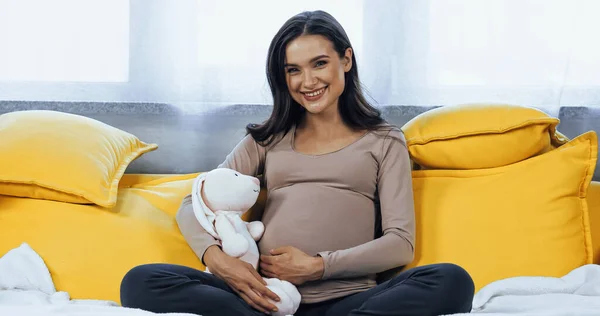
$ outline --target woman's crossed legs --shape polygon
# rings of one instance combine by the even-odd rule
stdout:
[[[474,292],[474,284],[468,273],[458,266],[451,264],[433,264],[404,271],[393,278],[367,291],[341,298],[314,304],[302,304],[295,316],[314,316],[318,315],[333,316],[348,315],[352,316],[367,315],[414,315],[425,316],[470,312]],[[235,315],[265,315],[250,306],[242,299],[223,281],[211,274],[184,266],[164,264],[149,264],[136,267],[127,273],[121,285],[121,302],[124,307],[138,308],[157,313],[175,312],[196,314],[205,316],[220,315],[224,316]]]

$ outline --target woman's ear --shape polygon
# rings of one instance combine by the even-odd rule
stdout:
[[[353,65],[352,64],[352,56],[353,52],[351,47],[347,48],[344,55],[342,59],[342,63],[344,66],[344,71],[346,72],[350,71]]]

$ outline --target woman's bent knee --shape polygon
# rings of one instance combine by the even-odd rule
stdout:
[[[154,299],[148,281],[152,279],[155,274],[156,268],[159,266],[155,264],[148,264],[134,267],[126,273],[121,282],[120,289],[120,293],[121,305],[125,307],[138,308],[144,309],[148,302]]]
[[[444,293],[440,293],[450,305],[445,308],[454,313],[463,312],[461,313],[469,312],[472,307],[472,302],[474,295],[475,288],[473,280],[467,271],[463,268],[455,264],[446,263],[436,265],[438,277],[441,277],[442,286],[440,287]]]
[[[463,288],[467,292],[474,292],[474,283],[469,273],[465,269],[458,265],[450,263],[438,264],[439,268],[439,273],[441,273],[444,278],[454,286]]]

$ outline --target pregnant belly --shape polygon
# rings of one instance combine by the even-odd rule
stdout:
[[[373,240],[375,215],[373,202],[368,198],[355,192],[343,189],[324,186],[297,184],[293,186],[278,189],[270,192],[262,220],[265,225],[265,232],[259,243],[259,249],[261,253],[266,254],[273,248],[284,246],[293,246],[313,256],[320,251],[332,251],[354,247],[363,243]]]

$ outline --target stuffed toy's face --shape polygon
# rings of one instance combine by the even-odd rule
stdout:
[[[254,205],[260,192],[260,183],[257,178],[245,175],[231,169],[223,168],[218,168],[208,172],[204,181],[202,189],[204,202],[213,212],[220,211],[237,211],[243,214],[245,212]]]

